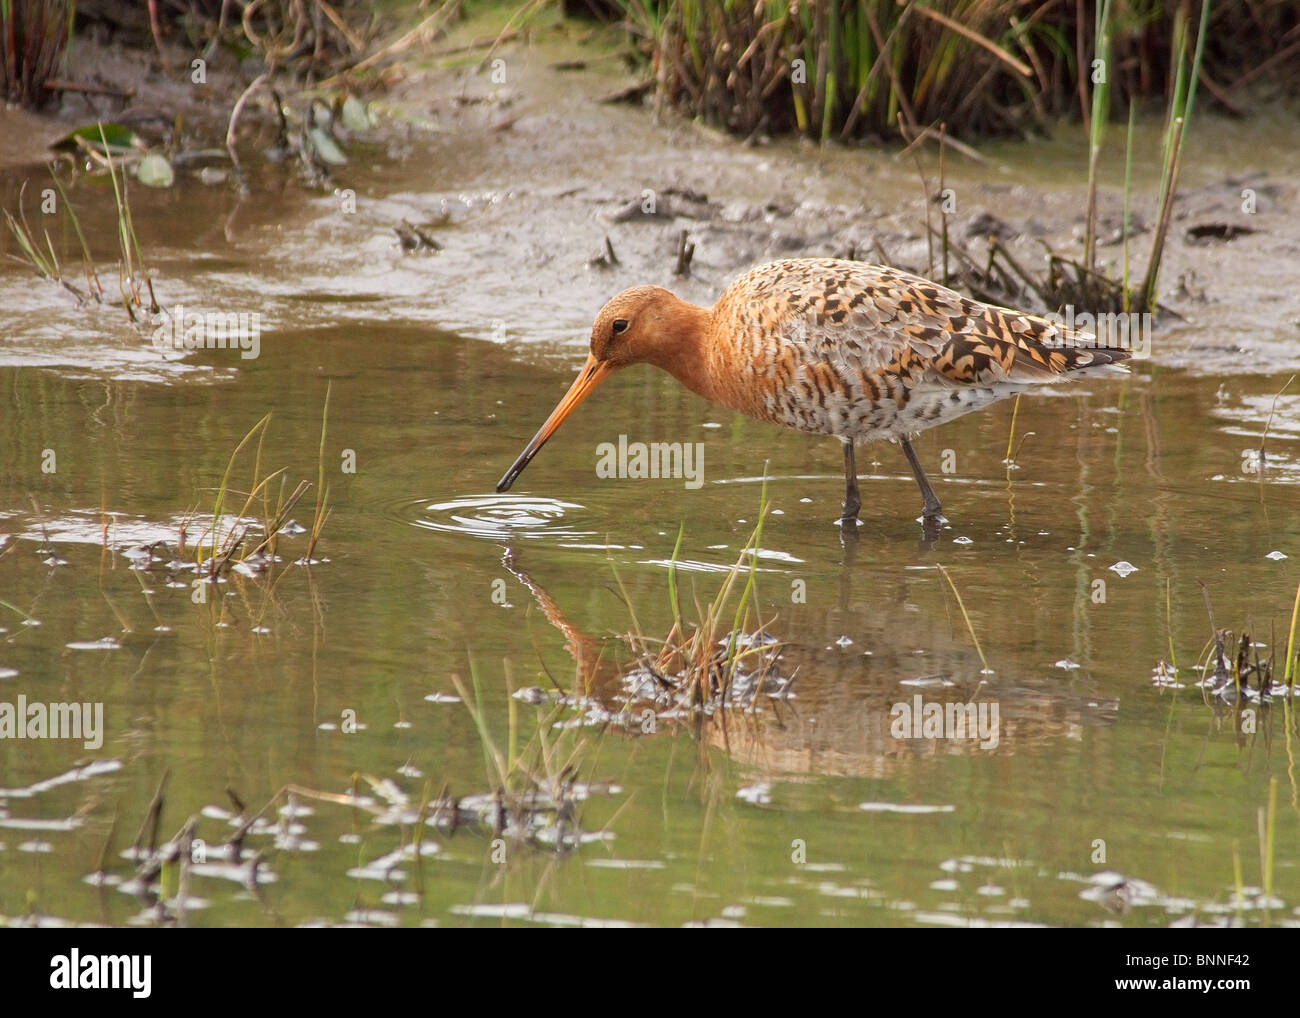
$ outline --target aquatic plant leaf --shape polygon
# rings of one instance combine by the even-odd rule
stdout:
[[[174,171],[169,161],[161,155],[156,153],[148,153],[138,164],[135,171],[137,179],[146,186],[158,188],[168,188],[174,183]]]
[[[354,95],[349,95],[343,102],[340,114],[341,123],[348,131],[364,131],[369,130],[375,126],[366,104]]]
[[[76,150],[84,143],[103,153],[107,144],[107,154],[118,155],[138,150],[143,151],[148,147],[144,142],[132,129],[117,123],[94,123],[79,127],[51,145],[51,148],[62,150]]]
[[[328,131],[320,127],[312,127],[309,132],[309,138],[318,155],[324,162],[334,165],[346,164],[348,160],[346,156]]]

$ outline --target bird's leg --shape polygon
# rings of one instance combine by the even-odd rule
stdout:
[[[900,444],[922,493],[923,499],[923,518],[928,521],[942,519],[942,509],[939,501],[928,481],[909,439],[900,437]]]
[[[846,493],[840,523],[844,525],[856,524],[861,504],[858,487],[853,444],[852,439],[840,439],[843,443],[846,487]]]

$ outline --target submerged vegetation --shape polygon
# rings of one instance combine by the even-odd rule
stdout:
[[[1276,698],[1286,704],[1288,711],[1293,707],[1296,684],[1300,677],[1300,586],[1298,586],[1286,634],[1279,640],[1275,622],[1270,628],[1272,635],[1266,644],[1246,628],[1236,635],[1231,629],[1217,627],[1208,589],[1202,588],[1211,634],[1195,666],[1198,677],[1192,684],[1201,690],[1206,701],[1241,706],[1249,704],[1266,705]],[[1163,688],[1182,688],[1183,684],[1178,678],[1177,660],[1171,644],[1169,661],[1160,660],[1154,671],[1155,684]],[[1262,658],[1260,652],[1267,645],[1268,653]]]
[[[11,258],[28,265],[42,278],[56,282],[82,301],[90,299],[102,300],[103,289],[100,283],[74,208],[67,200],[57,176],[51,171],[64,202],[81,247],[87,286],[84,292],[65,277],[61,262],[47,229],[42,228],[39,238],[34,232],[29,223],[23,204],[27,181],[19,188],[17,217],[7,209],[3,210],[6,225],[18,246],[18,254],[10,254]]]
[[[289,518],[292,510],[311,487],[310,481],[301,480],[291,492],[287,491],[286,467],[263,474],[264,444],[272,416],[268,413],[250,429],[232,452],[220,484],[215,492],[210,522],[194,543],[195,566],[202,576],[215,579],[231,568],[248,575],[260,575],[278,560],[276,549],[278,536],[287,529],[292,532],[302,529]],[[327,385],[322,417],[318,461],[317,497],[306,554],[294,564],[315,565],[314,551],[333,508],[329,500],[329,486],[325,479],[325,442],[328,419],[329,389]],[[257,441],[250,485],[246,492],[238,492],[231,488],[231,480],[237,459],[255,437]],[[241,493],[245,499],[233,517],[226,517],[227,497]],[[179,540],[180,555],[184,557],[188,522],[181,529]],[[271,484],[278,479],[279,485],[274,501],[270,498]]]
[[[675,717],[694,711],[710,714],[722,707],[753,703],[760,694],[781,698],[788,695],[794,679],[775,674],[778,645],[754,616],[757,604],[756,579],[763,527],[770,506],[765,483],[761,497],[757,523],[714,596],[703,604],[693,597],[697,620],[692,625],[684,620],[676,566],[684,532],[680,529],[668,571],[669,597],[674,623],[663,641],[651,641],[637,626],[625,640],[638,659],[638,667],[625,678],[627,708],[635,715],[637,702],[653,704],[657,713]],[[621,592],[631,612],[633,606],[624,588]]]
[[[133,323],[157,316],[161,311],[132,217],[126,171],[115,156],[122,153],[102,123],[94,126],[92,133],[77,134],[76,141],[91,161],[107,170],[111,181],[119,252],[119,301]],[[10,257],[31,267],[39,277],[58,283],[83,302],[105,303],[104,290],[81,223],[55,164],[47,168],[57,191],[46,188],[42,204],[42,215],[52,215],[58,210],[65,213],[79,247],[86,284],[84,291],[68,279],[47,228],[43,227],[38,238],[30,225],[23,202],[28,180],[19,187],[16,216],[5,208],[3,215],[18,248]],[[91,143],[86,136],[98,136],[98,144]]]
[[[201,798],[169,840],[159,838],[169,799],[170,771],[164,771],[130,842],[122,840],[130,805],[119,801],[104,824],[96,866],[83,880],[92,887],[113,888],[140,903],[133,923],[161,926],[196,925],[215,898],[240,900],[271,923],[284,924],[287,905],[303,923],[295,888],[306,883],[319,897],[319,857],[335,839],[346,847],[326,855],[347,888],[331,905],[314,896],[307,924],[403,925],[438,914],[451,865],[462,865],[478,888],[473,903],[461,898],[450,910],[458,918],[581,924],[583,917],[549,913],[541,905],[552,883],[542,878],[524,902],[495,901],[540,864],[545,875],[563,866],[619,865],[631,796],[603,811],[608,818],[594,830],[583,819],[592,800],[625,797],[623,783],[592,776],[619,758],[609,734],[678,736],[696,741],[701,752],[684,760],[694,776],[687,785],[702,806],[700,855],[722,849],[711,830],[720,809],[769,809],[773,771],[710,766],[709,753],[730,757],[728,715],[753,712],[757,700],[773,706],[779,728],[799,714],[793,679],[777,674],[782,647],[758,620],[757,565],[769,504],[764,490],[758,521],[710,598],[695,603],[695,622],[685,622],[677,566],[683,556],[683,531],[679,531],[666,572],[672,627],[662,642],[644,635],[630,599],[625,606],[633,631],[622,639],[639,662],[603,695],[584,688],[581,674],[571,690],[516,687],[509,658],[499,676],[487,677],[474,654],[468,656],[468,680],[453,672],[446,677],[457,695],[437,691],[425,699],[467,715],[475,738],[466,747],[482,756],[482,781],[473,792],[452,788],[466,777],[426,774],[412,759],[395,772],[359,769],[333,787],[292,781],[277,788],[258,808],[246,803],[246,789],[226,784],[223,803]],[[1177,924],[1272,925],[1288,911],[1277,876],[1281,832],[1290,821],[1275,774],[1265,785],[1263,802],[1247,803],[1258,835],[1233,839],[1231,856],[1218,859],[1218,898],[1200,898],[1181,889],[1164,892],[1141,878],[1103,869],[1088,876],[1060,872],[1027,854],[1013,865],[1023,868],[1021,894],[1045,879],[1058,888],[1079,883],[1078,898],[1113,914],[1178,915]],[[1245,636],[1235,665],[1228,659],[1232,635],[1217,630],[1206,665],[1245,692],[1252,675],[1268,676]],[[120,769],[115,760],[61,774],[50,784],[89,781]],[[47,917],[43,894],[28,892],[28,913],[9,922],[36,925]],[[1281,700],[1282,735],[1290,752],[1296,721],[1288,698]],[[964,857],[944,863],[948,874],[969,872],[975,861]],[[973,641],[971,621],[949,573],[939,570],[954,594]],[[342,737],[333,723],[319,725],[325,739]],[[873,801],[859,808],[888,816],[884,804]],[[800,885],[798,876],[783,875],[786,892]],[[925,814],[927,807],[905,803],[897,809]],[[817,872],[815,888],[826,894],[825,873]],[[489,685],[502,680],[505,705]],[[629,595],[615,572],[618,594]],[[732,791],[735,777],[751,782]],[[1293,616],[1288,663],[1296,635]]]
[[[505,867],[520,849],[563,856],[587,844],[609,840],[607,831],[584,831],[577,817],[582,803],[594,796],[615,797],[622,789],[610,781],[579,781],[576,769],[595,741],[591,734],[565,730],[553,737],[546,735],[554,713],[539,711],[533,738],[516,753],[513,719],[508,764],[472,702],[466,701],[493,769],[494,790],[455,796],[445,781],[439,791],[427,778],[415,792],[403,787],[403,778],[423,776],[408,766],[396,777],[354,773],[347,788],[338,792],[291,783],[280,788],[258,809],[250,810],[237,790],[227,785],[225,794],[234,810],[212,802],[188,818],[172,838],[158,843],[170,773],[165,771],[132,845],[117,854],[135,867],[129,876],[118,875],[110,861],[117,833],[116,820],[109,828],[96,869],[85,881],[96,886],[113,885],[137,898],[143,907],[140,920],[155,925],[188,924],[190,911],[208,907],[194,892],[196,880],[223,881],[243,889],[272,920],[280,918],[265,886],[280,879],[282,863],[320,848],[305,826],[320,805],[348,818],[359,857],[346,876],[381,888],[384,904],[407,906],[421,903],[434,876],[425,870],[425,860],[445,852],[457,835],[491,839],[486,849],[494,863]],[[358,891],[358,908],[343,918],[350,922],[387,924],[393,915]],[[392,844],[396,845],[378,856],[366,848],[371,840]]]

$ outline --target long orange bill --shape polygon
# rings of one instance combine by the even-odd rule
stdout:
[[[496,492],[508,491],[531,460],[570,414],[613,369],[609,362],[598,361],[589,353],[588,360],[566,394],[521,454],[496,486]]]

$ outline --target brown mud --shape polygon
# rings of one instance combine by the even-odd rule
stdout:
[[[239,144],[254,176],[252,196],[241,198],[228,180],[202,185],[199,168],[182,168],[175,188],[163,193],[133,188],[133,213],[163,304],[256,305],[270,329],[288,305],[295,320],[385,317],[572,356],[597,308],[617,290],[642,282],[666,285],[692,300],[708,304],[739,271],[767,259],[806,255],[883,259],[932,277],[942,273],[940,179],[935,145],[916,158],[891,151],[779,141],[747,146],[671,114],[600,101],[631,81],[609,40],[553,25],[498,50],[492,66],[406,67],[406,76],[375,104],[379,126],[353,141],[351,159],[318,191],[301,187],[288,167],[260,160],[274,136],[273,118],[251,116]],[[1292,228],[1300,199],[1300,134],[1290,113],[1267,109],[1245,123],[1204,116],[1193,129],[1162,278],[1161,299],[1182,317],[1163,316],[1153,343],[1161,364],[1220,372],[1300,369],[1300,238]],[[1066,125],[1052,141],[992,144],[978,162],[948,150],[942,184],[953,193],[948,236],[979,262],[993,234],[1031,271],[1041,271],[1047,252],[1076,258],[1083,245],[1084,138]],[[170,73],[154,70],[125,109],[104,97],[68,96],[56,117],[4,110],[0,147],[8,206],[24,176],[39,188],[44,146],[95,114],[136,120],[184,118],[192,145],[220,144],[225,112],[243,85],[231,71],[214,68],[206,86],[190,85],[181,54],[173,54]],[[93,350],[65,340],[85,316],[12,271],[0,278],[0,289],[19,343],[6,344],[3,359],[127,373],[151,358],[128,329],[104,322],[114,342]],[[1135,277],[1144,268],[1157,186],[1158,123],[1138,131],[1130,260]],[[1113,276],[1121,272],[1122,130],[1115,128],[1103,169],[1101,258]],[[94,61],[96,80],[125,88],[150,56],[77,40],[71,59]],[[76,187],[70,196],[84,219],[107,226],[103,200]],[[442,249],[412,254],[398,237],[405,224],[419,225]],[[485,35],[481,23],[469,22],[434,47],[450,50]],[[683,233],[694,248],[687,279],[675,273]],[[1048,311],[1027,291],[1018,304]]]

